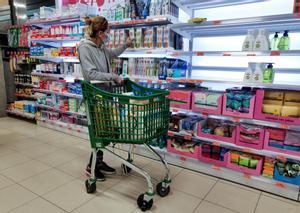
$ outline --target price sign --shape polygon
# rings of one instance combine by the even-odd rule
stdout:
[[[276,182],[275,185],[280,188],[285,188],[285,184],[281,182]]]
[[[212,168],[217,171],[221,171],[221,167],[219,166],[213,165]]]
[[[184,138],[186,140],[192,140],[192,136],[190,135],[185,135]]]
[[[246,179],[251,179],[251,175],[246,173],[244,173],[243,177]]]
[[[181,156],[180,159],[182,161],[186,161],[187,159],[186,158]]]

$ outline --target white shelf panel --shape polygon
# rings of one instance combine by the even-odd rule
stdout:
[[[65,78],[66,76],[67,75],[60,74],[56,74],[46,73],[42,73],[32,72],[31,75],[36,76],[48,77],[57,78]]]
[[[79,22],[80,20],[80,19],[79,15],[68,15],[70,16],[55,17],[43,19],[34,20],[30,20],[25,23],[27,25],[50,25],[66,23]]]
[[[37,104],[37,107],[45,109],[54,111],[67,114],[74,115],[82,116],[86,116],[86,114],[82,113],[67,111],[62,110],[55,107],[53,107],[41,104]]]
[[[61,62],[69,63],[67,62],[74,63],[79,63],[79,59],[76,57],[58,57],[42,56],[31,56],[29,57],[33,58],[46,61],[50,61],[56,63],[63,63]]]
[[[39,89],[34,89],[35,92],[50,94],[54,94],[66,97],[74,98],[79,99],[83,99],[83,96],[78,94],[76,94],[65,92],[58,92],[49,90]]]
[[[13,109],[9,110],[6,110],[7,113],[10,114],[22,117],[33,120],[35,119],[35,114],[25,112],[18,109]]]
[[[299,19],[296,15],[292,14],[285,14],[281,15],[277,15],[248,18],[232,19],[224,20],[206,21],[199,24],[190,24],[186,23],[180,24],[175,24],[171,26],[174,31],[188,38],[201,37],[219,36],[242,35],[246,35],[248,29],[256,29],[263,28],[267,29],[271,32],[283,31],[281,29],[288,29],[293,32],[300,31],[300,24]]]
[[[38,42],[36,43],[43,42],[79,42],[81,38],[82,37],[76,36],[67,36],[65,37],[49,38],[31,38],[30,42]]]
[[[16,85],[18,85],[26,87],[33,87],[33,88],[38,86],[32,84],[26,83],[15,82]]]
[[[46,119],[40,118],[38,119],[37,120],[37,124],[40,126],[52,129],[58,131],[74,136],[79,137],[85,139],[89,139],[87,127],[82,126],[73,124],[69,124],[59,121],[54,121]]]

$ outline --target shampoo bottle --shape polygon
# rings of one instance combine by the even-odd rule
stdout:
[[[269,32],[265,29],[261,29],[260,28],[259,33],[256,39],[255,38],[255,43],[254,50],[257,51],[266,51],[270,50],[270,43],[268,33]]]
[[[273,83],[275,74],[272,63],[270,63],[264,71],[263,74],[263,83]]]
[[[253,77],[253,82],[256,83],[262,83],[263,81],[263,73],[262,64],[260,63],[256,63],[255,72],[254,70]]]
[[[252,66],[248,66],[248,69],[245,71],[244,76],[243,82],[247,83],[251,83],[253,80],[253,71],[251,67]]]
[[[289,50],[290,48],[290,39],[288,33],[290,31],[286,30],[285,31],[283,35],[280,39],[278,46],[278,49],[281,50]]]
[[[255,30],[248,30],[248,33],[244,41],[242,51],[252,51],[254,46],[255,38]]]
[[[271,50],[278,50],[278,45],[280,40],[278,34],[280,32],[276,32],[272,40],[271,41]]]

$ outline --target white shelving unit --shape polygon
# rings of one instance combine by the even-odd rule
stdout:
[[[6,110],[7,113],[10,114],[23,117],[27,119],[34,120],[35,118],[35,114],[25,112],[18,109],[9,109],[11,110]]]
[[[83,99],[83,96],[78,94],[76,94],[65,92],[60,92],[48,90],[40,89],[35,89],[33,90],[40,93],[51,94],[55,94],[61,96],[73,98],[78,99]]]

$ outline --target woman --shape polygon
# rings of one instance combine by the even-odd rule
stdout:
[[[105,48],[104,44],[108,42],[109,37],[109,33],[108,22],[105,18],[100,16],[97,16],[93,18],[86,18],[87,29],[86,30],[86,39],[80,42],[78,49],[79,59],[82,67],[82,71],[84,80],[89,81],[95,80],[102,81],[113,81],[119,84],[122,83],[123,79],[117,75],[110,72],[110,63],[111,59],[116,57],[120,55],[124,52],[126,48],[132,46],[132,41],[128,36],[126,43],[118,48],[114,49],[109,49]],[[115,169],[108,166],[103,160],[103,153],[100,149],[97,153],[97,159],[96,164],[95,175],[98,181],[104,181],[105,179],[104,174],[115,174]],[[91,170],[92,154],[89,163],[86,169],[86,174],[90,176],[91,174]]]

